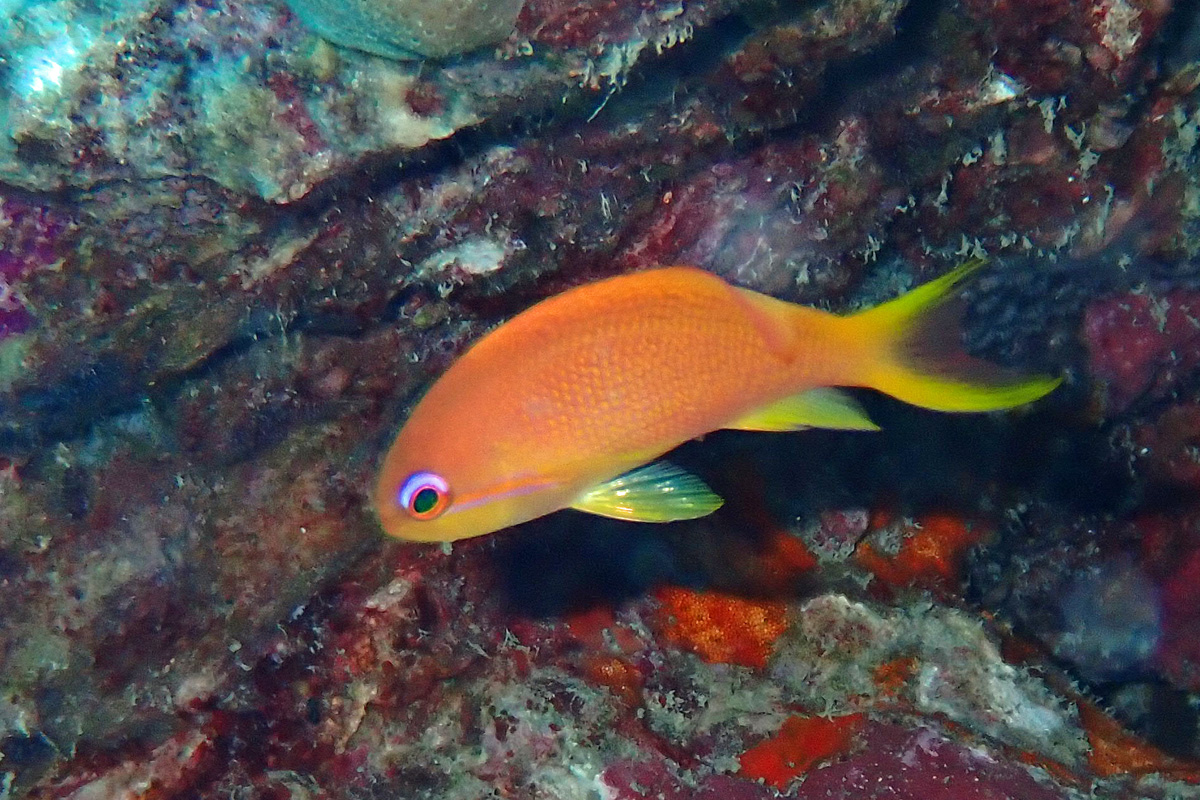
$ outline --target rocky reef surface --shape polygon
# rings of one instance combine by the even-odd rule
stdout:
[[[0,797],[73,798],[867,798],[1184,798],[1200,793],[1200,13],[1191,0],[632,0],[527,0],[506,41],[439,61],[390,60],[323,41],[282,3],[265,0],[0,0],[0,593]],[[655,264],[690,263],[785,299],[843,309],[878,301],[976,255],[992,266],[970,289],[965,331],[973,351],[1016,368],[1064,373],[1066,385],[1034,408],[985,418],[935,415],[864,396],[883,433],[717,434],[678,455],[730,500],[713,518],[649,529],[565,513],[451,549],[383,541],[365,500],[378,457],[419,392],[482,330],[566,286]]]

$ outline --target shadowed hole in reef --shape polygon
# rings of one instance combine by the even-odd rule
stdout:
[[[53,757],[55,749],[49,741],[39,733],[27,735],[14,734],[7,737],[0,743],[0,752],[4,757],[5,766],[21,768],[35,767],[48,761]]]
[[[773,522],[785,526],[826,509],[891,507],[906,511],[937,508],[969,514],[976,511],[986,495],[1002,505],[1011,499],[1032,496],[1074,514],[1111,513],[1134,505],[1140,492],[1100,431],[1069,428],[1050,408],[1035,414],[957,415],[932,413],[864,392],[861,402],[883,430],[875,434],[812,430],[783,434],[719,432],[667,454],[666,459],[695,472],[727,500],[726,506],[707,519],[663,525],[615,522],[571,511],[560,512],[504,534],[497,544],[496,559],[515,611],[534,616],[554,616],[597,603],[620,603],[661,582],[754,592],[726,570],[736,554],[764,535],[744,518],[749,505],[759,504]],[[762,497],[745,497],[747,485]]]
[[[599,603],[620,602],[640,595],[658,583],[703,583],[701,575],[688,575],[685,564],[670,536],[670,529],[682,525],[649,525],[599,518],[568,510],[523,525],[498,546],[497,557],[511,603],[523,614],[538,617],[551,617]]]
[[[17,793],[13,796],[18,796],[41,774],[47,769],[58,755],[58,750],[43,734],[35,732],[28,734],[12,734],[0,741],[0,770],[13,774],[12,784],[4,787]],[[4,775],[0,773],[0,781]]]
[[[1171,755],[1187,758],[1194,754],[1200,727],[1200,714],[1185,692],[1157,681],[1130,681],[1092,687],[1096,697],[1106,709],[1133,730]]]

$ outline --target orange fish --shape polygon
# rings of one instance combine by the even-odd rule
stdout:
[[[1050,377],[1022,377],[965,354],[961,347],[949,291],[982,263],[973,262],[878,307],[843,317],[732,286],[702,269],[670,267],[616,277],[570,290],[537,304],[479,339],[431,388],[416,407],[386,455],[374,497],[375,509],[386,533],[408,540],[448,541],[483,535],[569,507],[619,519],[658,522],[703,517],[723,502],[697,477],[656,459],[679,444],[717,429],[784,431],[813,427],[851,430],[877,430],[862,408],[838,386],[869,387],[921,407],[944,411],[989,411],[1025,404],[1050,392],[1061,380]]]

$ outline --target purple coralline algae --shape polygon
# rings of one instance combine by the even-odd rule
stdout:
[[[70,217],[55,206],[42,205],[16,196],[0,196],[0,338],[25,331],[32,321],[21,296],[21,284],[36,270],[54,267],[62,257],[61,246],[71,225]]]
[[[530,0],[486,37],[427,51],[442,60],[392,59],[328,42],[276,0],[0,2],[0,593],[0,797],[67,798],[745,798],[1175,798],[1195,795],[1200,776],[1200,283],[1200,33],[1193,4],[1166,0],[831,0],[809,3],[726,0]],[[1064,387],[1035,407],[989,418],[930,415],[864,396],[883,433],[717,434],[679,454],[729,501],[717,516],[679,525],[630,527],[566,513],[450,549],[385,541],[366,501],[380,455],[419,393],[480,333],[545,296],[595,278],[666,263],[694,263],[748,288],[841,311],[877,302],[974,256],[992,265],[966,295],[965,334],[972,351],[1018,369],[1064,373]]]

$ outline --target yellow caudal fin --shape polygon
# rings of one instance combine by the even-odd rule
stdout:
[[[849,333],[867,349],[861,384],[891,395],[907,403],[939,411],[970,412],[998,410],[1025,404],[1046,395],[1061,383],[1061,377],[1023,375],[968,355],[963,347],[960,327],[961,305],[951,290],[985,264],[978,258],[891,301],[846,318]]]

